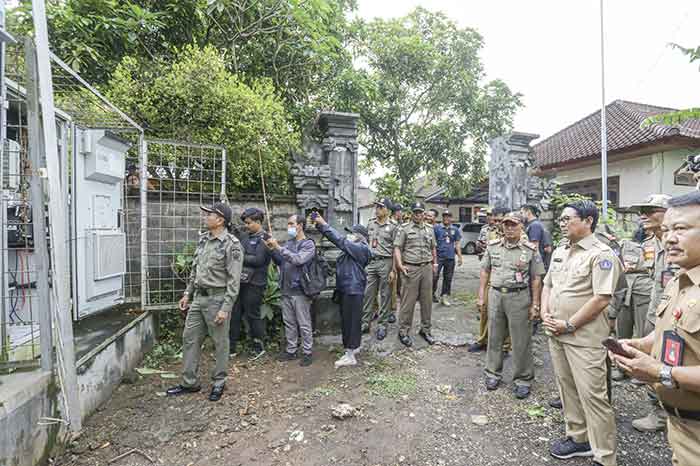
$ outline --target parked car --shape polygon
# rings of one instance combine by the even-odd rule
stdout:
[[[469,223],[453,222],[453,226],[455,226],[461,231],[462,235],[460,246],[463,254],[467,254],[471,255],[480,253],[477,242],[480,231],[484,224],[478,223]]]

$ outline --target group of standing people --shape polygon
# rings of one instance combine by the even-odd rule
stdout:
[[[469,348],[470,353],[487,349],[485,380],[487,390],[496,390],[501,384],[505,352],[512,351],[514,395],[521,400],[529,396],[534,374],[532,351],[533,325],[540,320],[547,334],[567,435],[551,445],[550,452],[555,458],[592,457],[594,465],[615,466],[617,448],[615,415],[611,403],[611,361],[617,381],[627,377],[648,386],[652,413],[634,424],[640,430],[655,430],[666,426],[676,465],[694,465],[700,455],[700,279],[700,191],[676,198],[655,194],[636,206],[642,233],[619,246],[608,232],[597,231],[599,216],[595,203],[585,200],[567,204],[557,219],[563,239],[553,251],[551,236],[537,219],[537,209],[526,205],[518,212],[493,211],[482,233],[484,243],[478,296],[482,333]],[[201,208],[206,214],[207,232],[200,237],[193,260],[192,272],[179,307],[186,316],[183,337],[183,382],[167,391],[170,396],[200,391],[198,372],[202,341],[208,333],[215,342],[216,361],[210,400],[219,400],[224,392],[229,354],[236,351],[242,318],[248,321],[253,343],[253,358],[265,353],[260,309],[271,261],[278,265],[286,343],[277,360],[299,360],[302,367],[312,364],[313,339],[310,309],[314,297],[308,292],[309,266],[317,257],[316,242],[306,237],[306,218],[295,214],[288,219],[288,239],[282,246],[262,229],[264,212],[248,208],[241,217],[246,227],[245,235],[230,234],[232,212],[225,203]],[[333,300],[340,305],[344,352],[335,367],[354,365],[363,332],[369,332],[376,313],[376,339],[383,340],[394,317],[395,289],[401,290],[398,339],[404,346],[412,346],[412,324],[416,303],[420,303],[420,336],[429,344],[435,344],[430,325],[438,272],[443,273],[442,303],[448,306],[455,260],[461,265],[460,231],[451,224],[451,214],[444,211],[442,224],[435,224],[435,215],[418,202],[412,206],[410,220],[400,225],[401,207],[384,198],[375,204],[376,214],[367,227],[354,225],[341,235],[316,212],[309,218],[316,230],[342,251],[336,262],[336,292]]]

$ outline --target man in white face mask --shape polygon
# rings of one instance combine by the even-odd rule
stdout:
[[[305,236],[306,219],[299,215],[293,215],[288,220],[288,233],[289,239],[282,248],[275,239],[271,238],[264,242],[271,251],[272,258],[279,267],[280,271],[279,279],[282,297],[282,308],[287,346],[278,357],[278,361],[290,361],[297,358],[298,338],[301,332],[302,344],[302,355],[301,366],[309,366],[312,362],[312,348],[313,344],[312,325],[310,310],[312,299],[304,294],[301,283],[302,268],[315,257],[316,249],[314,241]]]

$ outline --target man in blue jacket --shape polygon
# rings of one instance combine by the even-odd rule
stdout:
[[[363,225],[354,225],[351,229],[345,228],[350,233],[343,237],[324,220],[321,216],[317,215],[313,220],[318,231],[342,251],[336,261],[336,293],[339,300],[342,325],[342,336],[345,353],[335,364],[335,368],[357,365],[355,354],[361,345],[361,326],[364,294],[367,281],[367,273],[365,269],[371,257],[371,252],[368,243],[369,233]]]

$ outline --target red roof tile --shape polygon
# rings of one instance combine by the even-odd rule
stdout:
[[[620,151],[642,144],[658,142],[673,136],[683,136],[696,139],[700,145],[700,120],[689,120],[679,125],[671,126],[660,124],[654,124],[641,129],[642,121],[651,116],[675,111],[675,109],[654,106],[620,100],[617,100],[606,106],[607,134],[608,152]],[[536,166],[540,168],[552,168],[570,162],[600,157],[601,150],[600,123],[600,111],[597,111],[538,143],[533,147]]]

